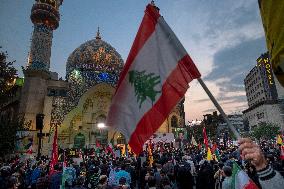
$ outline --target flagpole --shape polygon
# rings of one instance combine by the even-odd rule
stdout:
[[[227,116],[223,110],[222,108],[214,97],[205,84],[201,78],[197,78],[197,79],[209,97],[217,109],[221,114],[225,121],[229,127],[229,128],[233,133],[236,138],[239,139],[241,138],[240,134],[239,134],[233,125],[232,125]]]

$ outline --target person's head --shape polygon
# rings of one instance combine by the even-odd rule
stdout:
[[[59,170],[59,164],[55,164],[54,166],[54,170]]]
[[[43,163],[41,160],[37,162],[37,167],[41,167]]]
[[[162,186],[167,186],[171,184],[169,178],[167,177],[165,177],[161,179],[161,182]]]
[[[12,176],[8,179],[7,186],[8,188],[6,189],[16,189],[17,187],[17,178],[13,176]]]
[[[224,163],[221,162],[219,163],[218,164],[219,169],[222,169],[224,167]]]
[[[223,173],[225,177],[229,177],[232,176],[232,168],[229,166],[224,166],[222,169]]]
[[[43,171],[41,171],[40,176],[41,177],[45,177],[46,175],[47,174]]]
[[[7,177],[11,175],[11,171],[9,167],[2,167],[0,173],[1,176],[3,177]]]
[[[99,167],[95,166],[92,168],[93,173],[97,174],[98,172],[99,174],[99,169],[100,171]]]
[[[160,172],[162,169],[162,165],[160,164],[156,164],[157,170],[158,171]]]
[[[121,167],[121,170],[125,170],[126,168],[126,167],[125,163],[122,163],[120,167]]]
[[[166,175],[166,173],[162,168],[160,172],[161,177],[165,177]]]
[[[102,185],[107,184],[108,178],[106,175],[101,175],[99,179],[99,184],[101,184]]]
[[[83,176],[79,176],[76,181],[76,185],[82,186],[84,184],[85,180]]]
[[[119,180],[119,185],[126,185],[126,181],[127,181],[125,177],[121,177]]]

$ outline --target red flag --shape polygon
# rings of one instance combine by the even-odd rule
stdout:
[[[198,143],[198,148],[200,151],[202,147],[200,143]]]
[[[114,154],[113,148],[111,143],[109,143],[105,150],[106,153],[111,153],[115,158],[115,152]]]
[[[211,150],[213,154],[214,152],[215,154],[215,150],[218,148],[216,143],[214,143]]]
[[[146,8],[145,14],[142,21],[123,70],[120,76],[119,82],[108,113],[107,124],[114,129],[120,131],[124,135],[135,154],[139,154],[143,148],[143,144],[153,135],[166,119],[172,110],[183,97],[188,88],[188,83],[195,79],[200,77],[200,73],[184,48],[171,29],[167,24],[155,6],[149,4]]]
[[[280,159],[283,160],[284,160],[284,144],[281,145],[281,150]]]
[[[63,156],[63,168],[68,166],[67,165],[67,164],[65,151],[64,149]]]
[[[203,133],[204,143],[206,147],[207,150],[209,146],[208,145],[208,140],[205,127],[203,129]]]
[[[50,170],[49,174],[52,174],[54,171],[54,167],[58,162],[58,144],[57,129],[57,125],[55,128],[55,132],[53,142],[52,157],[50,166]]]
[[[99,140],[96,140],[96,147],[99,148],[101,147]]]

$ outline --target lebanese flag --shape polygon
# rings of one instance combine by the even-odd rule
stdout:
[[[189,87],[188,83],[201,76],[198,70],[190,57],[182,45],[164,19],[159,13],[158,8],[150,4],[146,8],[144,17],[140,26],[121,75],[110,108],[107,119],[107,125],[121,132],[125,137],[135,154],[139,154],[142,150],[143,145],[157,130],[167,118],[169,114],[179,101],[183,98],[185,93]]]
[[[253,182],[245,172],[234,162],[233,164],[232,179],[231,188],[238,189],[258,189],[257,185]]]
[[[53,142],[52,157],[51,161],[49,174],[52,174],[54,171],[54,167],[58,162],[58,144],[57,129],[57,125],[55,128],[55,132]]]

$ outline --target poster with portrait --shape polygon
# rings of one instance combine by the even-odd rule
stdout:
[[[16,142],[15,149],[16,153],[22,153],[20,154],[29,153],[31,154],[36,152],[35,148],[36,132],[37,131],[18,131],[16,134]]]

